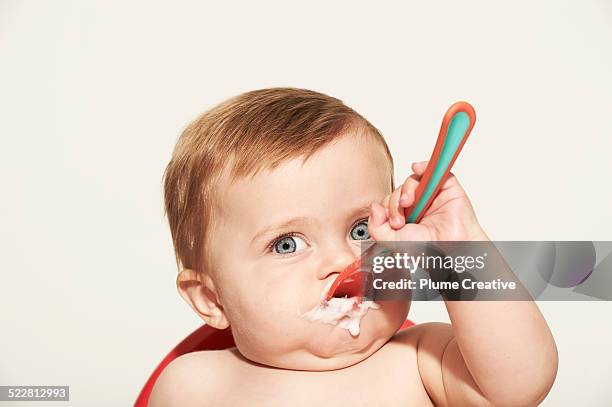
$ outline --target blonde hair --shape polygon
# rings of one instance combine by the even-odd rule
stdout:
[[[188,268],[200,271],[209,266],[209,257],[204,255],[205,243],[211,223],[211,217],[215,196],[215,188],[226,166],[233,162],[229,175],[230,183],[241,177],[253,176],[262,169],[273,169],[283,162],[302,156],[305,161],[314,153],[349,130],[364,131],[380,142],[389,160],[391,176],[391,190],[393,190],[393,161],[386,142],[378,130],[364,118],[338,99],[310,90],[284,87],[263,89],[247,92],[229,99],[202,114],[187,126],[180,136],[163,176],[165,208],[172,236],[178,270]]]

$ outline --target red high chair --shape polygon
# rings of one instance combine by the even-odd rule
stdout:
[[[147,407],[150,394],[158,377],[166,366],[173,360],[184,354],[197,351],[208,350],[220,350],[234,347],[235,343],[230,328],[223,330],[219,330],[211,327],[206,324],[197,329],[170,351],[164,359],[158,365],[148,379],[140,393],[134,405],[136,407]],[[399,329],[398,332],[414,325],[412,321],[406,320]]]

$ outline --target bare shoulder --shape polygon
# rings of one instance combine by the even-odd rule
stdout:
[[[454,336],[451,324],[440,322],[429,322],[416,325],[400,332],[395,335],[392,339],[394,343],[408,348],[413,351],[419,376],[422,382],[423,387],[435,405],[447,405],[448,403],[446,391],[444,385],[444,354],[449,344],[453,340]]]
[[[440,377],[444,352],[449,343],[454,337],[451,325],[447,323],[439,322],[429,322],[416,325],[401,331],[394,335],[389,342],[391,352],[401,352],[405,355],[408,352],[414,359],[421,379],[429,394],[432,389],[430,377]]]
[[[418,371],[427,393],[435,405],[471,405],[488,406],[492,405],[484,397],[478,388],[465,364],[453,332],[451,324],[440,322],[431,322],[417,325],[397,334],[393,339],[397,342],[415,348]]]
[[[220,351],[202,351],[185,354],[175,359],[164,369],[153,387],[149,400],[148,407],[169,406],[200,406],[203,400],[214,401],[218,395],[223,383],[228,364],[223,362],[230,356],[227,350]]]
[[[364,366],[372,365],[378,368],[380,364],[384,365],[386,370],[395,365],[394,361],[402,361],[398,365],[398,369],[414,369],[418,379],[421,374],[421,367],[429,365],[436,360],[435,355],[439,355],[448,341],[453,337],[452,329],[450,324],[438,322],[430,322],[416,325],[398,332],[382,347],[372,356],[368,359],[360,364]],[[410,377],[415,377],[411,373]]]
[[[454,339],[454,333],[450,324],[441,322],[429,322],[416,325],[397,334],[394,339],[402,344],[411,346],[415,348],[416,355],[419,372],[426,386],[429,377],[440,377],[444,353],[449,344]]]
[[[355,366],[355,373],[364,372],[371,382],[372,374],[379,375],[384,372],[384,385],[395,398],[393,402],[397,404],[430,406],[435,405],[445,405],[444,400],[435,394],[445,390],[439,388],[441,372],[441,355],[444,351],[444,347],[453,336],[450,324],[435,322],[429,322],[416,325],[398,332],[382,347],[369,358]]]
[[[411,347],[416,351],[417,345],[422,345],[424,341],[429,342],[433,340],[442,343],[446,340],[449,340],[453,335],[451,324],[440,322],[429,322],[415,325],[407,329],[400,331],[391,338],[389,342]]]

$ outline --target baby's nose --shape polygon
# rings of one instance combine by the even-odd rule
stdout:
[[[348,266],[358,259],[358,255],[357,257],[350,248],[336,249],[338,248],[327,251],[324,255],[324,260],[322,261],[320,270],[318,270],[318,278],[322,280],[327,279],[330,275],[339,274]]]

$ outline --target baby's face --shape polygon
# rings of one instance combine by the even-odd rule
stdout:
[[[331,370],[358,363],[376,351],[395,333],[407,316],[410,303],[397,301],[378,302],[380,309],[370,309],[361,321],[360,335],[353,337],[346,329],[299,317],[319,303],[325,286],[360,255],[360,241],[368,238],[367,225],[370,203],[379,202],[390,192],[390,173],[386,156],[382,147],[369,137],[349,133],[317,152],[304,165],[301,158],[286,162],[272,171],[262,171],[251,179],[246,178],[229,185],[225,180],[220,186],[219,207],[216,214],[218,221],[210,238],[214,278],[220,301],[229,320],[237,346],[243,356],[261,364],[297,370]]]

